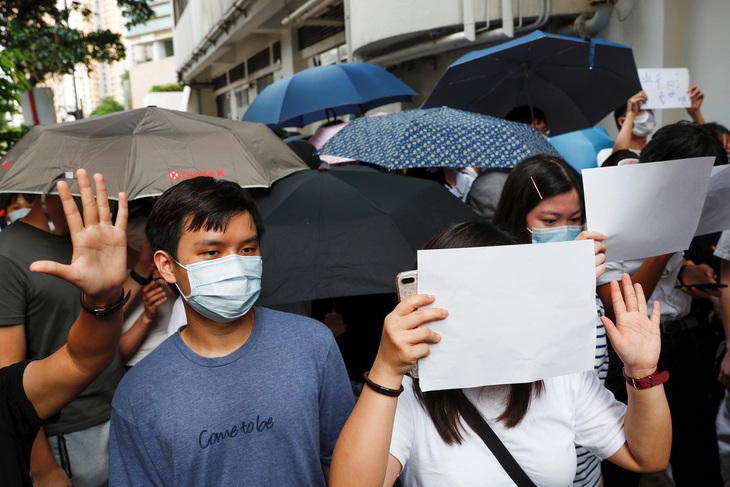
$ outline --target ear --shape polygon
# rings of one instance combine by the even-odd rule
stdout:
[[[168,284],[172,284],[176,283],[176,278],[174,272],[175,263],[169,254],[162,250],[157,250],[154,255],[154,262],[161,276]]]
[[[625,121],[625,117],[618,117],[617,122],[620,125],[618,126],[623,126],[623,125]]]

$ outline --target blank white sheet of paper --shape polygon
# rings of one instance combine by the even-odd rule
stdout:
[[[446,308],[450,314],[446,319],[424,325],[441,334],[443,340],[431,346],[431,354],[418,362],[418,370],[421,389],[426,391],[528,382],[593,369],[595,352],[597,311],[595,297],[595,269],[593,240],[568,242],[418,251],[418,292],[436,296],[434,306]]]
[[[730,171],[725,171],[730,165],[722,165],[713,167],[701,216],[695,235],[703,235],[730,229]]]
[[[686,250],[695,234],[703,206],[715,157],[701,157],[688,159],[586,169],[582,171],[585,196],[587,225],[589,229],[605,234],[606,255],[609,262],[650,257]]]

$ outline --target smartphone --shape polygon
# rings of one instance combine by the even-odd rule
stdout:
[[[402,301],[407,298],[416,294],[418,289],[418,273],[416,269],[399,273],[396,278],[397,291],[398,295],[398,300]]]
[[[397,291],[398,295],[398,300],[401,301],[416,294],[418,290],[418,274],[417,270],[413,270],[409,271],[405,271],[398,274],[396,278]],[[417,362],[409,372],[412,378],[418,378],[418,365]]]
[[[675,289],[679,289],[683,287],[690,288],[701,289],[699,290],[706,289],[710,289],[714,290],[723,288],[727,288],[728,286],[727,284],[719,283],[702,283],[700,284],[689,284],[684,286],[680,285],[675,286]]]

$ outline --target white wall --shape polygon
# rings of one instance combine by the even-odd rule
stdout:
[[[730,2],[723,0],[620,0],[616,6],[608,25],[597,37],[629,45],[633,48],[637,68],[689,67],[690,81],[698,86],[705,94],[705,101],[701,109],[707,121],[717,121],[725,125],[730,125],[730,96],[726,87],[730,78],[730,63],[726,53],[730,20]],[[690,118],[683,109],[657,111],[657,122],[662,125]],[[609,116],[601,123],[612,135],[616,134],[613,117]]]

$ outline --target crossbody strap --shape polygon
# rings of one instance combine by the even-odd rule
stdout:
[[[475,427],[475,431],[481,438],[488,447],[505,470],[518,487],[535,487],[535,485],[527,475],[491,428],[468,398],[465,397],[465,404],[464,413],[470,418],[471,422]]]

